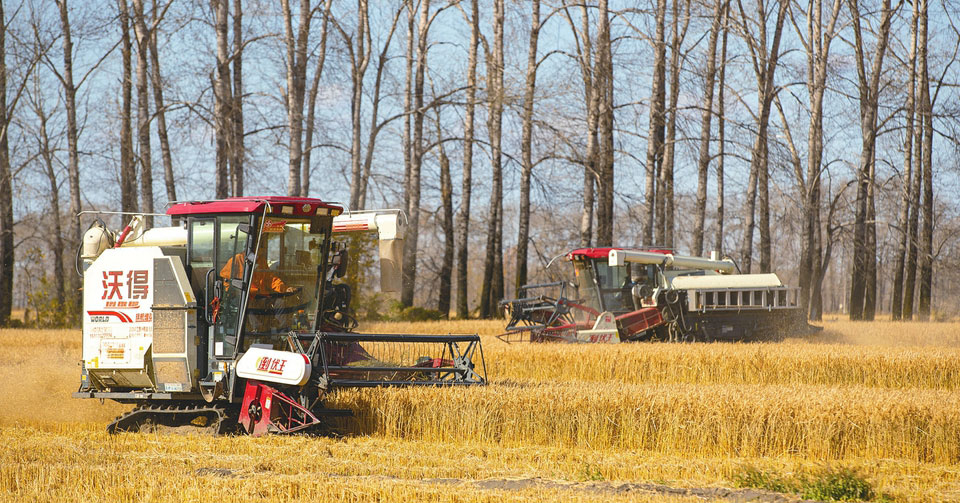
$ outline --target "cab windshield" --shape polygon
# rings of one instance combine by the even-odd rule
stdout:
[[[292,330],[311,330],[315,327],[318,300],[323,286],[323,272],[325,253],[328,243],[330,225],[311,225],[310,220],[266,217],[257,245],[255,266],[250,281],[245,332],[251,339],[247,343],[268,342],[275,345],[274,335],[287,333]],[[271,341],[256,340],[267,336]]]

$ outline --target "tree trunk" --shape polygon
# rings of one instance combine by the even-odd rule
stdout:
[[[646,176],[643,233],[643,246],[649,246],[653,244],[654,222],[657,200],[661,199],[661,195],[656,193],[655,184],[660,167],[663,161],[663,149],[665,121],[664,115],[665,101],[665,66],[666,55],[665,30],[666,0],[657,0],[655,15],[655,29],[653,71],[652,86],[649,110],[650,117],[646,157]]]
[[[913,2],[913,14],[911,19],[910,34],[909,56],[907,61],[908,69],[908,83],[907,100],[905,104],[904,153],[903,177],[902,182],[903,186],[898,217],[898,230],[900,234],[894,269],[894,279],[892,297],[891,316],[894,321],[902,319],[903,309],[904,272],[907,250],[909,243],[909,234],[908,230],[911,210],[912,184],[914,116],[917,72],[916,67],[917,35],[918,19],[919,15],[918,2]]]
[[[450,161],[441,145],[440,152],[441,200],[443,217],[442,224],[442,229],[444,236],[444,244],[442,262],[439,279],[438,309],[445,319],[450,317],[451,284],[454,254],[453,190],[450,169]],[[438,142],[443,139],[438,137]],[[439,129],[439,117],[438,119],[438,131]]]
[[[914,123],[913,172],[914,179],[912,184],[911,205],[912,210],[909,216],[908,229],[908,242],[903,300],[902,320],[911,320],[914,314],[918,252],[920,201],[921,188],[924,180],[922,162],[924,146],[922,140],[923,132],[921,104],[917,109],[918,118]]]
[[[881,23],[869,75],[866,70],[864,43],[857,0],[847,0],[853,20],[853,29],[855,37],[855,57],[858,79],[862,144],[858,170],[854,241],[854,261],[851,275],[850,320],[872,319],[875,299],[875,281],[876,253],[872,227],[874,227],[871,194],[875,169],[875,146],[878,127],[877,120],[880,75],[887,45],[893,11],[890,7],[890,0],[883,0],[881,8]]]
[[[502,173],[501,128],[503,101],[503,25],[504,21],[503,0],[495,0],[493,10],[494,49],[487,56],[487,77],[489,100],[489,109],[487,125],[490,138],[491,152],[492,177],[487,230],[487,248],[484,266],[484,280],[481,296],[481,318],[488,318],[494,315],[497,308],[498,296],[503,289],[502,264],[502,253],[497,257],[502,245],[498,233],[502,231]]]
[[[701,126],[699,142],[699,153],[697,167],[697,185],[692,254],[700,257],[704,252],[704,228],[706,212],[708,174],[711,157],[710,152],[710,142],[712,127],[714,89],[716,84],[716,51],[723,14],[726,8],[726,0],[715,0],[713,19],[707,47],[707,65],[704,80],[704,96],[701,113]]]
[[[738,0],[744,39],[750,52],[756,77],[758,95],[757,134],[752,148],[747,198],[746,220],[741,251],[741,263],[743,271],[749,273],[752,268],[753,238],[758,191],[760,197],[761,269],[770,270],[770,247],[768,189],[768,138],[769,118],[772,103],[776,90],[774,83],[780,53],[779,48],[788,6],[788,2],[780,2],[775,23],[771,47],[767,50],[767,14],[764,10],[762,1],[757,1],[756,20],[759,26],[759,38],[753,35],[749,25],[749,19],[744,10],[742,1]]]
[[[281,0],[284,19],[284,26],[286,53],[286,99],[289,142],[288,182],[287,193],[291,196],[303,196],[301,189],[301,171],[303,127],[303,111],[309,28],[312,16],[309,0],[301,0],[296,38],[294,36],[292,17],[289,0]]]
[[[42,103],[38,103],[36,112],[40,121],[38,135],[40,146],[40,155],[43,162],[44,171],[49,185],[49,205],[52,231],[47,239],[53,256],[53,269],[55,296],[58,310],[64,309],[66,299],[65,295],[64,254],[64,245],[62,232],[58,182],[54,165],[54,153],[48,133],[47,126],[48,119],[46,111],[42,109]]]
[[[595,72],[594,87],[594,94],[597,104],[597,127],[595,157],[595,162],[597,189],[597,228],[595,245],[600,246],[613,246],[614,188],[614,133],[613,72],[611,40],[607,0],[599,0],[597,17],[597,43],[594,67]]]
[[[150,125],[151,118],[149,106],[148,78],[148,59],[150,34],[146,27],[143,4],[143,0],[133,0],[134,12],[134,29],[137,40],[137,66],[136,70],[137,80],[136,88],[137,92],[138,135],[142,209],[147,214],[144,220],[146,228],[153,228],[153,216],[149,214],[154,212]]]
[[[125,212],[137,212],[139,207],[137,192],[137,173],[133,153],[132,127],[131,123],[132,83],[132,46],[129,34],[130,28],[129,10],[126,0],[117,0],[121,33],[122,79],[121,87],[122,91],[120,145],[121,210]]]
[[[233,98],[231,102],[230,127],[229,137],[230,141],[230,178],[231,192],[234,197],[242,196],[244,192],[244,162],[245,156],[243,106],[243,82],[242,63],[243,57],[242,0],[234,0],[233,43],[234,47],[233,62]]]
[[[217,45],[216,52],[217,64],[214,79],[214,92],[215,96],[214,113],[216,153],[215,170],[215,195],[217,199],[227,198],[230,194],[229,179],[229,161],[233,156],[229,139],[231,135],[230,128],[232,112],[232,91],[228,82],[230,77],[228,36],[228,0],[213,0],[215,16],[215,26]]]
[[[469,316],[468,289],[469,229],[472,182],[474,119],[475,109],[477,57],[479,38],[479,16],[477,0],[471,0],[471,16],[470,21],[471,27],[470,46],[468,50],[468,64],[465,117],[464,122],[464,137],[462,178],[460,211],[457,216],[457,318],[466,320]]]
[[[409,183],[406,188],[409,199],[407,210],[409,224],[404,244],[403,273],[404,278],[401,298],[401,302],[407,306],[413,305],[414,300],[417,260],[420,216],[421,183],[422,160],[424,151],[423,138],[424,104],[424,82],[427,59],[430,1],[422,0],[418,25],[416,62],[414,72],[413,105],[412,145]]]
[[[803,188],[803,232],[799,281],[801,292],[800,298],[803,309],[808,309],[809,318],[819,317],[819,289],[816,294],[818,298],[813,300],[813,283],[819,276],[823,266],[820,221],[822,155],[823,151],[823,100],[826,88],[827,66],[831,46],[835,33],[834,31],[841,7],[841,0],[833,0],[827,24],[824,28],[822,16],[822,0],[811,1],[807,15],[807,39],[804,43],[807,57],[807,87],[810,98],[810,117],[808,125],[808,153],[806,175],[806,182]],[[814,316],[814,308],[818,312]]]
[[[0,327],[9,325],[12,307],[14,264],[14,233],[12,177],[9,154],[8,132],[12,114],[7,105],[7,68],[5,63],[6,49],[5,43],[7,26],[4,11],[3,0],[0,0],[0,32]]]
[[[928,0],[922,0],[920,20],[918,29],[919,33],[918,50],[921,88],[923,137],[923,203],[922,210],[923,222],[920,235],[918,312],[920,320],[929,320],[932,312],[933,231],[934,209],[932,174],[932,143],[933,139],[932,104],[928,74]]]
[[[82,208],[79,177],[78,128],[76,114],[76,88],[74,83],[72,59],[73,53],[72,35],[67,6],[67,0],[59,0],[58,4],[62,29],[64,68],[62,78],[67,125],[68,159],[67,169],[69,182],[71,235],[70,249],[77,249],[82,241],[82,229],[79,214]],[[68,300],[71,304],[69,308],[71,313],[78,313],[82,304],[82,300],[79,280],[76,275],[70,274],[70,287],[71,293]]]
[[[658,242],[671,250],[674,246],[674,215],[675,211],[674,190],[674,165],[676,141],[677,117],[677,106],[679,95],[679,83],[681,67],[681,49],[690,19],[690,0],[685,1],[685,12],[681,13],[680,0],[673,0],[673,9],[670,67],[670,85],[669,102],[667,110],[666,134],[663,147],[664,152],[661,176],[663,216],[663,220],[657,227],[662,230],[662,239]]]
[[[351,183],[350,208],[356,210],[362,207],[361,202],[363,185],[362,176],[363,170],[361,162],[362,116],[362,106],[364,94],[364,77],[369,64],[371,51],[368,5],[366,0],[361,0],[358,4],[359,11],[357,30],[354,36],[355,42],[346,39],[350,55],[352,95],[351,100],[351,124],[352,128],[351,145]],[[407,77],[404,104],[404,111],[409,113],[412,85],[413,39],[412,12],[408,16],[408,28]],[[410,117],[405,115],[403,146],[404,144],[405,174],[404,187],[405,207],[409,206],[409,194],[408,190],[410,167]]]
[[[332,0],[326,0],[322,16],[323,18],[321,28],[320,43],[317,53],[317,62],[312,82],[307,99],[308,110],[304,136],[304,151],[302,161],[302,176],[301,191],[308,197],[310,192],[310,180],[312,167],[311,162],[315,129],[315,115],[316,103],[326,58],[328,31]]]
[[[532,151],[533,115],[536,83],[537,63],[537,46],[540,27],[540,0],[531,0],[531,25],[529,39],[524,93],[521,120],[522,124],[521,151],[521,168],[520,201],[516,258],[516,269],[515,292],[528,282],[527,273],[530,209],[530,189],[533,166]]]
[[[157,131],[161,149],[161,156],[163,167],[167,201],[172,202],[177,200],[171,152],[168,135],[165,114],[165,103],[163,95],[163,83],[160,68],[157,42],[158,10],[157,0],[153,0],[152,28],[149,34],[149,44],[151,79],[157,123]],[[178,219],[174,219],[175,226]]]
[[[714,243],[714,247],[718,254],[723,254],[724,210],[725,199],[724,192],[725,135],[725,126],[726,122],[725,113],[725,69],[726,65],[729,12],[729,3],[724,10],[723,19],[723,31],[720,58],[720,75],[719,75],[717,104],[718,126],[717,181],[717,198],[716,231]]]

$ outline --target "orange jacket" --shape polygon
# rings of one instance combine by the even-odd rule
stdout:
[[[250,291],[254,294],[263,294],[282,293],[287,290],[285,283],[275,274],[272,271],[266,270],[264,265],[263,269],[259,268],[255,268],[251,282]],[[222,278],[227,279],[241,277],[243,272],[244,260],[243,253],[239,253],[229,259],[221,270],[220,274]]]

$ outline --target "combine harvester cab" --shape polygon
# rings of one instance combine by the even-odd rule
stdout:
[[[587,248],[570,251],[565,257],[573,266],[575,281],[530,285],[521,288],[517,299],[500,302],[510,321],[500,339],[509,342],[557,342],[612,343],[640,340],[695,341],[746,341],[779,340],[788,335],[801,335],[817,328],[807,324],[799,304],[799,288],[784,286],[776,274],[737,274],[733,260],[673,255],[669,250],[647,249]]]
[[[316,199],[280,197],[245,198],[174,204],[166,214],[183,222],[180,226],[143,230],[143,215],[136,215],[123,231],[115,235],[100,220],[87,231],[81,251],[84,286],[83,352],[81,386],[73,397],[107,399],[138,406],[109,425],[109,431],[130,431],[159,427],[201,426],[219,432],[238,426],[250,434],[296,432],[320,425],[322,416],[350,414],[324,407],[324,397],[335,389],[382,386],[465,385],[485,383],[482,351],[478,335],[357,334],[349,306],[351,294],[348,285],[336,281],[344,276],[348,260],[345,246],[333,239],[337,233],[378,232],[382,291],[395,291],[399,288],[404,219],[399,210],[342,214],[342,208]]]

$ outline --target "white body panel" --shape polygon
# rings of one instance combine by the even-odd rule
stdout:
[[[163,256],[159,247],[148,247],[135,250],[106,249],[84,273],[83,306],[83,359],[88,369],[144,369],[144,354],[151,345],[153,332],[153,316],[152,309],[154,290],[152,282],[153,260]]]
[[[577,342],[592,343],[620,343],[619,333],[614,314],[610,312],[602,312],[598,317],[592,329],[588,330],[581,330],[576,333]]]
[[[764,274],[720,275],[694,276],[678,276],[671,279],[670,284],[671,288],[680,290],[701,289],[736,288],[768,288],[784,286],[775,273],[766,273]]]
[[[243,378],[292,385],[304,385],[310,377],[311,368],[305,356],[298,353],[280,351],[263,348],[251,347],[238,361],[236,367],[236,376]]]
[[[362,232],[378,232],[379,248],[381,291],[386,292],[397,292],[401,290],[403,242],[405,234],[406,217],[401,210],[377,210],[373,211],[348,212],[335,217],[333,221],[333,233]]]

